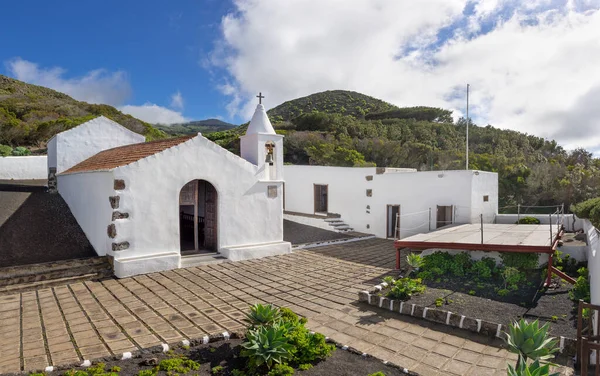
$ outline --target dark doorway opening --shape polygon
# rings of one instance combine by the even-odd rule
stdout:
[[[400,235],[399,233],[400,223],[399,225],[400,219],[399,215],[400,213],[400,205],[387,205],[387,238],[395,238]]]
[[[438,204],[437,208],[436,223],[436,228],[440,228],[449,225],[453,223],[453,207],[452,205],[448,206],[439,206]]]
[[[179,200],[180,240],[180,250],[182,255],[213,252],[217,252],[217,192],[213,185],[206,181],[202,180],[193,180],[186,184],[181,190]]]
[[[315,214],[327,214],[328,210],[328,185],[322,185],[314,184],[314,210]]]

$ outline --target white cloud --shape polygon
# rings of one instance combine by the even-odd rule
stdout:
[[[170,107],[173,108],[181,110],[184,108],[184,100],[182,95],[178,90],[176,93],[172,94]]]
[[[181,113],[173,110],[150,103],[139,106],[131,105],[127,105],[119,107],[119,110],[125,113],[152,124],[163,124],[168,125],[176,123],[181,123],[189,121],[189,119],[185,118]]]
[[[323,90],[340,89],[354,90],[386,100],[400,106],[425,105],[442,107],[464,112],[466,82],[471,84],[471,113],[475,122],[555,138],[568,147],[583,146],[593,148],[600,144],[600,136],[593,136],[590,131],[600,94],[600,41],[600,2],[596,0],[521,1],[511,0],[428,0],[355,0],[351,2],[339,0],[235,0],[236,10],[222,19],[222,37],[209,60],[215,65],[226,69],[228,76],[218,89],[231,98],[228,108],[230,114],[249,118],[255,102],[254,93],[261,91],[266,94],[265,104],[271,107],[288,100]]]
[[[44,68],[39,67],[38,64],[20,58],[16,58],[6,62],[6,66],[10,74],[17,79],[25,82],[50,88],[67,94],[78,100],[90,103],[99,103],[113,105],[120,105],[130,96],[131,90],[127,76],[124,71],[109,72],[103,69],[99,69],[88,72],[83,77],[69,78],[64,78],[66,70],[60,67]]]

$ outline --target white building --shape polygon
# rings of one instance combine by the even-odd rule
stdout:
[[[282,136],[276,134],[263,108],[259,103],[246,134],[241,141],[241,158],[200,135],[127,145],[95,152],[92,156],[57,174],[58,190],[98,254],[112,256],[116,276],[121,277],[181,267],[182,253],[200,254],[214,250],[230,260],[247,259],[291,252],[291,244],[283,241],[283,150]],[[55,160],[60,161],[69,159],[62,153],[70,153],[71,149],[57,143]],[[96,132],[76,127],[72,133],[94,137]],[[80,144],[72,143],[78,156]],[[89,141],[95,147],[102,147],[99,142]]]
[[[428,231],[452,223],[475,223],[481,221],[481,214],[485,223],[493,222],[498,209],[498,177],[496,173],[476,171],[426,171],[418,172],[412,169],[335,167],[315,166],[285,166],[285,212],[316,215],[339,214],[345,223],[357,231],[371,233],[383,238],[404,237]],[[396,218],[400,219],[396,227]]]
[[[48,185],[51,189],[55,189],[56,185],[56,179],[55,175],[65,171],[77,164],[103,150],[126,145],[140,143],[145,141],[145,137],[128,129],[113,121],[103,116],[101,116],[70,129],[57,134],[50,139],[47,144]]]

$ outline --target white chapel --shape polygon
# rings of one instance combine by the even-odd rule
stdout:
[[[136,138],[125,138],[121,146],[114,147],[114,143],[107,143],[108,147],[101,147],[102,143],[93,143],[94,154],[88,157],[87,153],[73,152],[83,147],[76,139],[69,140],[69,133],[80,140],[80,131],[72,130],[60,135],[62,148],[49,147],[49,155],[53,153],[57,160],[69,160],[70,167],[59,172],[53,165],[49,175],[56,173],[57,188],[98,255],[112,258],[115,276],[123,277],[181,267],[182,260],[200,255],[217,253],[221,257],[234,261],[287,253],[291,252],[291,243],[283,241],[283,136],[276,134],[262,104],[258,104],[245,135],[241,137],[241,158],[202,136],[198,135],[147,142],[136,142]],[[86,138],[107,139],[106,132],[115,132],[115,123],[105,118],[92,126],[83,124],[78,127],[85,130]]]

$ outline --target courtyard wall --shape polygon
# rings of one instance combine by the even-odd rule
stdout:
[[[47,179],[47,156],[9,156],[7,157],[0,157],[0,179],[7,180],[24,180]]]

